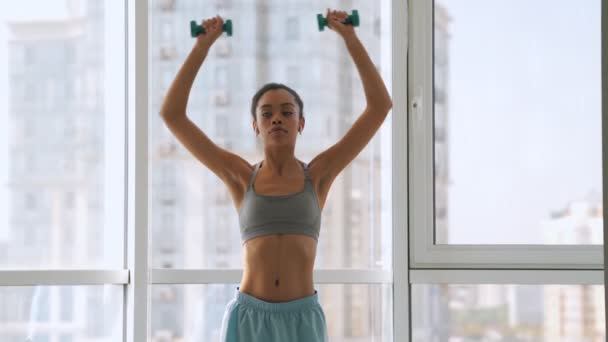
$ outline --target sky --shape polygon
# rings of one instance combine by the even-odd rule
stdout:
[[[601,199],[600,26],[600,0],[574,2],[561,0],[460,1],[442,0],[451,15],[449,53],[450,70],[448,87],[449,163],[451,185],[448,191],[449,239],[453,243],[542,243],[540,225],[550,212],[562,209],[572,200],[584,200],[591,190]],[[65,14],[64,1],[29,1],[0,2],[0,135],[0,210],[10,212],[6,183],[8,178],[8,104],[7,34],[6,19],[59,17]],[[2,214],[0,224],[0,240],[4,238],[8,227],[8,215]]]
[[[469,1],[442,0],[453,20],[450,26],[449,62],[450,68],[448,89],[450,181],[448,200],[450,243],[542,243],[540,224],[552,212],[563,208],[572,200],[584,200],[589,191],[595,191],[601,199],[601,167],[600,0],[587,0],[578,2],[549,0]]]

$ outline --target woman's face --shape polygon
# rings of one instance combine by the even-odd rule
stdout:
[[[256,119],[253,123],[254,128],[258,130],[260,135],[266,144],[294,144],[298,133],[298,129],[303,129],[304,125],[304,118],[299,115],[300,111],[293,96],[287,90],[281,89],[273,89],[264,93],[257,103],[256,112]],[[276,132],[272,129],[281,129]]]

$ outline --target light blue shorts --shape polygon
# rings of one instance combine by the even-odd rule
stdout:
[[[318,300],[317,289],[312,295],[290,301],[274,303],[265,301],[243,292],[237,287],[234,299],[228,303],[222,321],[220,340],[222,342],[318,342],[324,342],[328,341],[327,329],[325,315]]]

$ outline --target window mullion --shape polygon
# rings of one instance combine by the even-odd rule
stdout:
[[[78,270],[68,270],[46,269],[44,270],[0,270],[0,286],[21,286],[58,285],[95,285],[118,284],[127,284],[129,279],[129,270],[86,270],[82,269]]]
[[[414,270],[410,271],[411,284],[532,284],[543,285],[547,284],[568,285],[598,285],[603,284],[602,274],[602,270],[492,270],[472,270],[435,269],[431,270]]]
[[[392,74],[391,79],[393,106],[391,118],[392,138],[391,150],[392,164],[392,228],[392,247],[393,317],[393,336],[396,340],[411,341],[411,310],[409,268],[409,250],[408,235],[409,231],[408,214],[409,210],[408,197],[408,176],[409,172],[407,156],[409,136],[408,123],[408,84],[409,80],[408,65],[408,52],[410,36],[410,1],[392,1],[391,6],[382,6],[382,8],[392,8],[390,19],[392,43]],[[388,18],[389,14],[383,14],[383,18]]]
[[[603,170],[602,174],[603,184],[603,203],[608,203],[608,127],[608,44],[606,44],[608,33],[608,7],[603,0],[601,4],[602,12],[601,18],[602,64],[601,68],[602,72],[602,138]],[[608,235],[608,213],[603,209],[603,228],[604,276],[604,284],[608,284],[608,270],[605,269],[608,262],[608,245],[606,242]],[[608,326],[608,316],[605,311],[608,311],[608,286],[604,286],[605,316],[605,326]]]
[[[130,281],[125,290],[125,342],[134,342],[147,340],[150,309],[148,273],[148,214],[147,210],[148,202],[148,61],[148,1],[144,0],[126,1],[127,25],[126,29],[127,35],[127,121],[128,133],[127,150],[127,222],[126,265],[130,271]]]

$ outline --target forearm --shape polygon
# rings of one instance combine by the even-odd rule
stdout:
[[[357,36],[354,34],[345,37],[344,40],[348,50],[356,66],[362,82],[368,107],[381,109],[390,108],[392,105],[391,97],[380,75],[364,47]]]
[[[164,120],[171,120],[186,115],[186,108],[189,96],[195,77],[207,55],[209,50],[209,46],[199,44],[195,44],[170,86],[161,106],[160,114]]]

